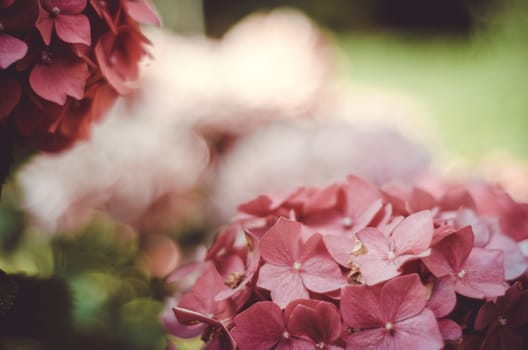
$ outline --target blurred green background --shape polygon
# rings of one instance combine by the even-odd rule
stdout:
[[[381,1],[316,1],[275,1],[155,0],[167,28],[183,34],[203,34],[218,37],[245,15],[257,10],[265,10],[281,6],[298,7],[335,35],[337,44],[343,50],[346,79],[360,85],[399,91],[414,98],[426,109],[437,135],[435,147],[445,155],[478,160],[490,151],[505,150],[522,159],[528,159],[528,18],[528,6],[525,1]],[[28,226],[16,188],[7,187],[0,203],[0,268],[11,274],[23,273],[41,278],[55,278],[62,282],[50,289],[42,283],[40,292],[45,301],[34,313],[43,312],[46,303],[58,303],[43,323],[60,324],[60,318],[66,317],[59,308],[72,306],[69,315],[73,320],[56,334],[49,333],[50,342],[68,336],[72,349],[165,349],[167,336],[158,321],[164,298],[171,293],[161,280],[150,276],[137,258],[140,243],[122,239],[122,227],[103,218],[96,220],[82,232],[50,239]],[[42,349],[40,343],[0,340],[0,349]],[[9,293],[8,281],[0,279],[0,292]],[[197,348],[196,342],[179,344],[182,349]],[[21,279],[19,275],[11,275],[10,279]],[[61,289],[65,294],[57,293],[55,288]],[[34,325],[39,331],[44,325]]]

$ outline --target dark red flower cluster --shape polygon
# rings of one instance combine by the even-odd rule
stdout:
[[[432,349],[525,349],[528,345],[528,292],[521,283],[527,276],[528,260],[518,244],[528,238],[528,206],[516,202],[500,188],[482,182],[457,185],[432,182],[415,187],[391,184],[378,188],[352,175],[347,181],[322,188],[301,188],[281,197],[263,195],[239,207],[240,214],[233,223],[219,234],[200,266],[202,272],[192,289],[182,294],[173,310],[175,315],[164,320],[175,336],[190,337],[201,335],[208,349]]]
[[[131,82],[138,78],[138,62],[146,53],[144,46],[148,41],[140,32],[138,23],[159,24],[157,14],[146,0],[0,0],[0,134],[17,135],[13,139],[18,145],[29,146],[48,151],[62,150],[77,140],[87,136],[91,122],[97,120],[106,109],[110,107],[117,95],[127,93]],[[6,167],[6,156],[0,159],[0,169]]]

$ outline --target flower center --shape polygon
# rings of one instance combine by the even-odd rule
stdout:
[[[464,277],[466,273],[464,270],[460,270],[460,272],[458,272],[457,276],[460,278],[464,278]]]
[[[41,60],[43,63],[48,65],[52,63],[52,55],[51,51],[47,50],[43,50],[41,53]]]
[[[240,272],[231,272],[228,277],[224,283],[227,286],[232,289],[238,287],[244,278],[245,277],[244,273]]]
[[[394,250],[390,250],[389,249],[388,254],[387,256],[389,260],[393,260],[396,256]]]
[[[294,261],[293,268],[294,270],[299,271],[301,268],[301,263],[297,261],[295,263]]]
[[[51,9],[51,16],[53,17],[57,17],[60,13],[61,11],[59,7],[56,6]]]
[[[499,324],[503,326],[506,326],[507,322],[507,318],[503,317],[504,316],[499,316],[498,319]]]
[[[319,349],[324,349],[325,347],[325,343],[323,342],[318,342],[320,343],[316,344],[316,348]]]
[[[285,339],[289,339],[290,337],[290,335],[288,331],[284,331],[282,335],[283,338]]]
[[[102,7],[106,7],[106,1],[102,0],[100,0],[99,3],[100,6]]]
[[[353,223],[353,221],[351,217],[344,217],[342,220],[342,225],[346,228],[348,229],[352,227]]]
[[[3,23],[0,22],[0,32],[3,32],[4,31],[4,27]]]
[[[391,322],[387,322],[385,326],[385,327],[387,331],[392,332],[394,329],[394,324]]]

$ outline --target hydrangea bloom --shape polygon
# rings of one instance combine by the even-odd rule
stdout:
[[[17,136],[10,141],[17,147],[35,147],[42,150],[59,151],[69,146],[77,140],[87,136],[90,124],[101,117],[102,113],[110,106],[118,94],[128,92],[123,87],[138,77],[138,62],[146,53],[144,46],[148,41],[140,32],[138,22],[159,24],[156,13],[147,1],[113,0],[102,1],[74,0],[12,0],[0,2],[0,93],[0,129]],[[0,167],[5,169],[11,158],[1,154]]]
[[[180,296],[174,307],[173,323],[165,316],[165,322],[176,336],[186,337],[201,323],[200,330],[215,328],[214,336],[205,338],[209,349],[231,348],[248,349],[417,349],[521,349],[526,343],[528,305],[525,291],[519,281],[525,279],[528,263],[525,256],[516,257],[515,273],[505,274],[505,255],[515,247],[519,251],[517,239],[528,234],[524,226],[512,225],[512,216],[521,225],[523,220],[511,214],[524,210],[525,206],[512,200],[506,193],[486,184],[453,185],[437,182],[424,183],[420,188],[392,184],[379,188],[356,177],[349,177],[347,181],[322,188],[303,187],[281,196],[264,195],[240,206],[241,213],[218,237],[206,256],[205,269],[195,286]],[[182,314],[194,315],[194,323],[173,325],[175,321],[182,321]],[[355,215],[356,220],[343,226],[343,216]],[[314,211],[318,213],[316,226],[309,218]],[[507,243],[490,243],[494,235]],[[476,194],[470,191],[476,186],[481,190]]]

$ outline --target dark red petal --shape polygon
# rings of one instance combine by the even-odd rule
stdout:
[[[127,13],[135,20],[140,23],[145,24],[149,24],[159,26],[161,25],[161,21],[158,15],[152,6],[145,0],[127,0],[126,5]]]
[[[10,35],[6,34],[0,34],[0,68],[5,69],[18,60],[25,56],[27,52],[28,48],[27,44],[23,41]]]
[[[21,97],[21,88],[20,84],[16,78],[0,74],[0,123],[5,118],[11,113],[18,103]]]
[[[67,95],[79,100],[83,98],[86,81],[89,75],[88,67],[81,59],[60,55],[55,57],[50,65],[39,64],[34,67],[30,74],[30,83],[33,90],[41,97],[45,99],[56,103],[60,105],[65,105]]]
[[[261,349],[271,349],[280,341],[285,330],[285,325],[281,309],[275,303],[268,301],[264,301],[253,304],[251,307],[237,315],[234,319],[235,326],[230,332],[241,350],[248,349],[248,350]]]
[[[15,0],[0,0],[0,8],[6,8],[10,6],[14,3]]]
[[[55,21],[55,29],[59,37],[64,41],[68,43],[79,43],[87,45],[91,44],[90,24],[88,18],[84,15],[81,14],[77,15],[59,15]]]

